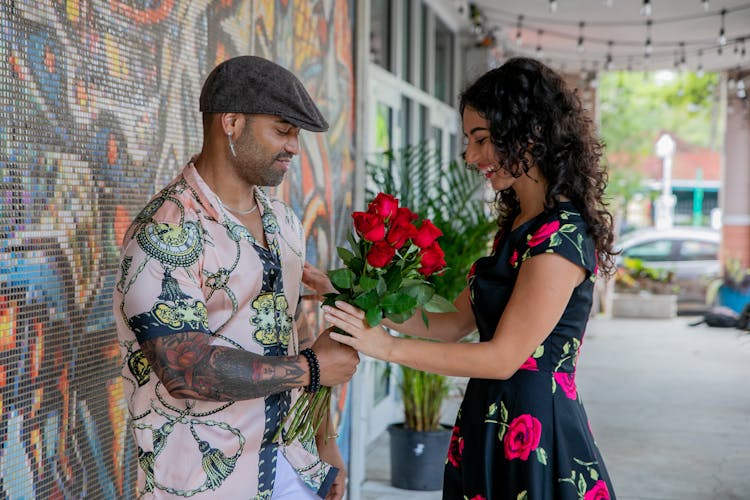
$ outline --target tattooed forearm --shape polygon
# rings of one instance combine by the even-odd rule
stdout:
[[[143,342],[142,349],[153,370],[173,397],[218,401],[244,400],[263,397],[309,384],[309,376],[306,359],[296,356],[268,357],[230,347],[210,345],[208,336],[203,333],[189,332],[161,337]]]

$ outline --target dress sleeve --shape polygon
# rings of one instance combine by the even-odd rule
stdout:
[[[572,215],[566,212],[561,212],[558,217],[544,223],[533,232],[527,235],[523,252],[520,258],[521,262],[541,253],[554,253],[562,256],[577,265],[585,269],[589,278],[594,273],[597,265],[593,241],[587,233],[585,224],[578,214]]]

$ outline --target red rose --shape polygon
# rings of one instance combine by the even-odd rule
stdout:
[[[415,236],[417,232],[416,227],[412,224],[408,222],[401,222],[396,218],[389,229],[385,240],[397,249],[400,249],[407,241]]]
[[[450,441],[448,452],[448,462],[452,464],[453,466],[458,467],[460,464],[464,446],[464,442],[463,438],[459,434],[459,428],[454,426]]]
[[[395,249],[385,241],[377,241],[368,252],[366,258],[368,263],[372,266],[378,268],[384,267],[391,262],[395,254]]]
[[[538,245],[546,240],[554,233],[560,228],[560,220],[556,220],[551,222],[544,224],[534,233],[534,235],[529,237],[527,244],[530,248]]]
[[[364,212],[353,212],[352,217],[354,221],[354,226],[357,232],[366,240],[372,242],[376,242],[384,239],[385,235],[385,224],[383,218],[378,215]]]
[[[539,371],[536,358],[530,357],[519,367],[519,370]]]
[[[392,222],[393,224],[400,223],[410,223],[419,217],[413,212],[409,209],[405,207],[399,207],[395,216]]]
[[[522,414],[513,420],[509,425],[508,430],[504,438],[504,451],[505,457],[509,460],[519,458],[523,460],[527,460],[531,451],[534,451],[539,445],[542,427],[540,421],[536,418],[529,414]]]
[[[438,244],[436,242],[421,251],[420,266],[418,270],[419,273],[425,276],[429,276],[440,270],[446,266],[446,262],[444,259],[444,253]]]
[[[590,490],[586,492],[584,496],[584,500],[609,500],[610,496],[606,482],[602,480],[598,480]]]
[[[425,219],[417,230],[417,235],[413,238],[413,242],[419,247],[423,249],[429,247],[437,238],[443,234],[441,230],[435,226],[429,219]]]
[[[391,195],[380,192],[368,206],[368,212],[374,214],[380,215],[384,219],[389,219],[395,216],[398,210],[398,199]]]
[[[569,399],[576,400],[577,398],[577,393],[575,381],[575,373],[555,372],[553,376],[555,381]]]

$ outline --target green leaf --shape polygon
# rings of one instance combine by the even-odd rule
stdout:
[[[348,266],[356,275],[363,275],[365,266],[365,261],[358,257],[354,257],[350,262]]]
[[[550,242],[549,247],[554,247],[559,246],[562,242],[561,236],[560,236],[559,232],[556,232],[551,235],[549,240]]]
[[[585,478],[583,474],[579,474],[578,485],[578,490],[582,497],[586,492],[587,490],[587,486]]]
[[[413,297],[405,293],[387,294],[381,301],[381,306],[383,307],[385,315],[394,314],[403,314],[411,311],[417,307],[417,300]]]
[[[381,296],[383,295],[389,290],[386,284],[386,280],[381,276],[379,276],[377,281],[376,288],[377,294]]]
[[[385,316],[388,319],[396,323],[402,323],[408,320],[412,315],[412,314],[408,313],[386,313]]]
[[[368,324],[372,327],[379,325],[381,321],[383,316],[383,312],[381,308],[376,306],[370,309],[366,310],[366,320]]]
[[[354,254],[346,248],[342,247],[337,247],[337,251],[338,255],[342,260],[344,264],[349,268],[351,260],[355,258]]]
[[[590,478],[591,476],[592,480],[597,481],[599,478],[599,474],[597,470],[598,469],[593,468],[589,468]]]
[[[535,450],[537,459],[542,465],[547,465],[547,456],[546,452],[543,448],[539,447]]]
[[[350,270],[345,268],[330,271],[328,275],[334,287],[335,287],[340,291],[350,290],[353,286],[355,282],[356,278],[355,274]]]
[[[449,301],[440,295],[434,294],[430,299],[430,300],[423,305],[424,309],[429,312],[453,312],[457,311],[454,305]]]
[[[563,233],[568,233],[575,232],[577,228],[575,224],[569,223],[570,224],[565,224],[560,227],[559,231]]]
[[[401,293],[408,295],[415,299],[418,305],[426,304],[435,294],[434,289],[431,285],[423,282],[418,282],[415,280],[411,281],[416,283],[409,286],[405,286],[401,289]]]
[[[359,285],[364,292],[368,292],[374,289],[378,284],[379,280],[368,276],[362,276],[359,281]]]
[[[338,293],[332,292],[333,293],[329,293],[325,294],[325,298],[322,305],[335,306],[335,302],[340,299],[343,295]]]
[[[509,413],[503,401],[501,401],[501,418],[503,422],[507,422],[509,415]]]
[[[355,298],[354,304],[361,309],[367,311],[369,310],[378,304],[379,298],[378,294],[373,290],[368,292]]]
[[[360,251],[359,246],[356,241],[353,233],[350,233],[347,239],[350,244],[351,248],[354,253],[358,258],[362,258],[362,255]]]
[[[401,270],[397,267],[394,266],[387,271],[384,277],[384,284],[387,291],[395,291],[403,286],[402,281]],[[385,290],[382,292],[385,293]]]

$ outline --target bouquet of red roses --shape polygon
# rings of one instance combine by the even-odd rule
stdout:
[[[339,246],[337,252],[345,267],[327,272],[336,292],[326,294],[324,305],[333,305],[337,301],[343,301],[356,306],[364,311],[369,325],[376,326],[385,318],[397,323],[405,321],[421,308],[423,320],[427,323],[425,312],[446,312],[455,310],[452,303],[435,293],[429,277],[445,269],[444,253],[436,240],[443,234],[429,219],[419,220],[419,216],[406,207],[399,207],[399,200],[389,194],[379,193],[369,205],[367,212],[354,212],[352,216],[356,235],[349,235],[350,250]],[[330,403],[330,388],[325,387],[313,394],[305,393],[297,400],[288,417],[291,421],[284,434],[284,442],[289,443],[299,436],[303,440],[311,440],[328,414]]]

